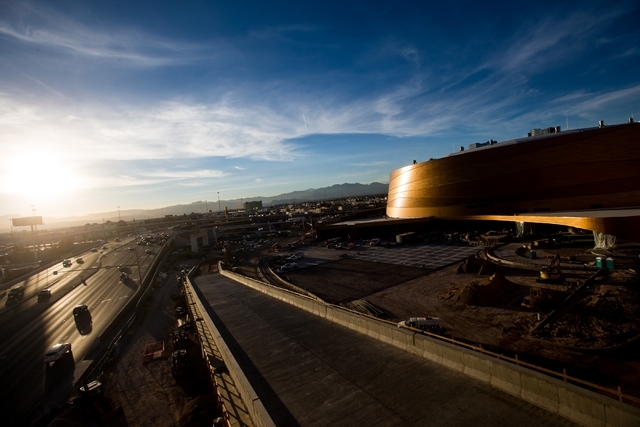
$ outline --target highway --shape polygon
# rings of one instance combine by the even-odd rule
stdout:
[[[160,247],[145,247],[137,246],[133,240],[119,243],[107,243],[108,248],[79,255],[73,258],[71,267],[63,267],[61,263],[32,276],[22,283],[25,287],[24,297],[15,304],[9,304],[3,299],[0,308],[0,378],[3,386],[0,390],[0,399],[4,414],[4,419],[15,424],[34,410],[45,411],[63,402],[71,388],[91,362],[85,359],[92,349],[99,345],[101,335],[112,320],[138,290],[140,276],[144,277]],[[44,356],[48,349],[60,342],[71,343],[72,352],[58,361],[48,364],[44,364]],[[73,308],[79,304],[87,304],[91,318],[73,317]],[[51,289],[51,298],[42,300],[37,298],[37,292],[45,288]],[[117,267],[122,264],[130,277],[123,282],[119,280],[120,272]],[[84,263],[75,262],[78,257],[83,257]],[[145,253],[145,248],[151,249],[152,253]]]
[[[218,274],[195,277],[195,287],[204,306],[277,426],[430,426],[521,426],[575,426],[572,422],[469,377],[336,324],[261,293]]]

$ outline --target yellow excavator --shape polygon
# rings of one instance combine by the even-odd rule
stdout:
[[[545,281],[553,281],[561,279],[560,260],[560,256],[558,252],[551,262],[548,267],[542,267],[540,271],[540,280]]]

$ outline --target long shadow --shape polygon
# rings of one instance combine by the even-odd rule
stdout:
[[[70,351],[60,359],[52,363],[45,365],[45,397],[59,390],[67,390],[73,387],[75,364],[72,351]]]
[[[300,425],[269,384],[234,337],[228,330],[222,321],[217,315],[206,299],[200,292],[198,288],[194,287],[195,291],[224,341],[227,345],[240,367],[264,405],[267,411],[277,426],[288,426],[295,427]]]

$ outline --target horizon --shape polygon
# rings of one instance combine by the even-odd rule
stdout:
[[[580,3],[580,8],[554,2],[524,5],[502,2],[483,5],[463,0],[455,5],[381,2],[327,3],[319,6],[283,1],[280,7],[251,1],[240,4],[213,1],[189,6],[160,1],[152,10],[143,2],[87,4],[76,0],[55,4],[36,0],[0,4],[0,182],[0,216],[12,215],[60,218],[103,212],[156,209],[173,205],[258,198],[351,182],[388,184],[390,172],[417,160],[442,157],[472,143],[525,137],[530,129],[560,126],[564,130],[627,122],[640,102],[640,50],[637,46],[640,33],[634,18],[640,11],[637,2],[610,3],[594,1]]]

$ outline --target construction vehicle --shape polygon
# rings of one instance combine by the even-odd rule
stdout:
[[[540,303],[546,299],[546,297],[541,288],[531,288],[529,296],[525,296],[523,302],[520,304],[524,307],[529,308],[536,308]]]
[[[558,252],[553,259],[548,267],[542,267],[540,271],[540,281],[557,281],[561,279],[560,262],[560,255]]]

